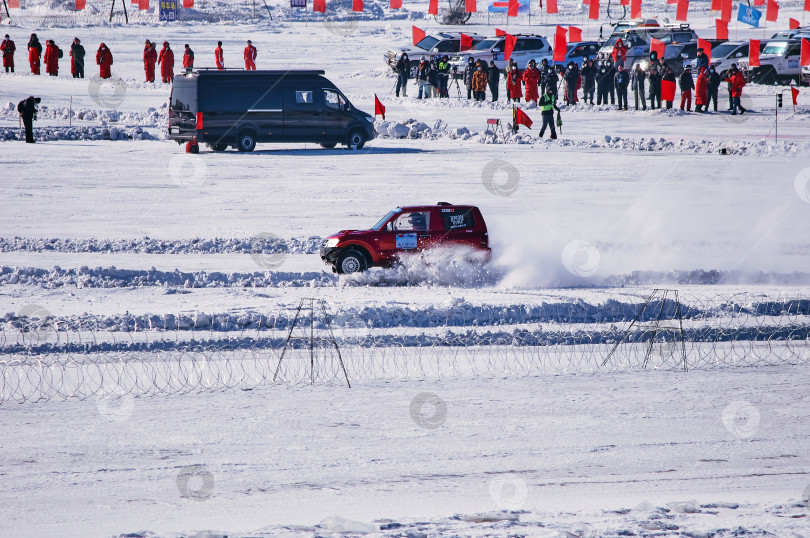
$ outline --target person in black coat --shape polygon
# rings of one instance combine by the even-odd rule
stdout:
[[[645,87],[646,74],[641,68],[641,64],[636,64],[635,68],[632,73],[631,80],[631,84],[634,92],[635,100],[635,109],[639,110],[639,100],[642,106],[642,110],[646,110]]]
[[[492,101],[494,102],[498,101],[498,92],[499,86],[500,70],[496,66],[494,61],[490,61],[488,72],[488,83],[490,91],[492,95]]]
[[[612,84],[612,78],[606,66],[602,65],[596,75],[597,99],[596,105],[601,105],[602,103],[607,104],[610,91]]]
[[[608,78],[608,82],[609,86],[608,89],[610,97],[610,103],[611,105],[615,104],[615,85],[614,78],[617,70],[612,60],[606,60],[605,65],[607,70]],[[607,104],[607,101],[604,102]]]
[[[403,96],[407,97],[407,81],[409,76],[410,64],[409,59],[406,53],[403,53],[397,62],[395,68],[397,75],[397,79],[395,93],[398,98],[400,94],[401,89]]]
[[[40,103],[41,99],[37,97],[30,96],[19,103],[17,108],[19,113],[21,114],[25,130],[26,143],[35,143],[33,136],[33,126],[32,122],[36,119],[37,110],[36,105]]]
[[[577,103],[577,87],[580,81],[580,70],[576,63],[570,61],[564,75],[566,85],[566,91],[565,100],[569,105],[573,105]]]
[[[476,70],[473,58],[469,56],[467,65],[464,70],[463,75],[463,80],[467,90],[467,99],[472,99],[472,82],[473,76]]]
[[[666,82],[676,83],[676,78],[674,72],[668,65],[665,69],[664,75],[662,77],[662,81],[668,81]],[[666,105],[666,109],[671,109],[673,105],[673,101],[665,101]]]
[[[652,109],[661,108],[661,82],[662,78],[660,73],[656,64],[653,63],[648,67],[647,78],[649,85],[649,90],[650,108]]]
[[[597,69],[594,65],[594,61],[590,59],[583,65],[581,70],[583,93],[583,101],[588,103],[588,100],[592,106],[594,103],[595,84]]]
[[[679,86],[681,93],[680,109],[682,110],[691,111],[692,95],[692,91],[695,87],[694,81],[692,77],[691,66],[686,66],[686,67],[679,77]]]
[[[555,101],[558,97],[558,90],[559,78],[555,68],[551,66],[546,68],[545,75],[546,91],[551,87]],[[541,71],[541,82],[544,77]]]
[[[79,38],[74,38],[70,51],[71,61],[71,71],[74,78],[84,78],[84,65],[85,49],[80,43]]]
[[[707,111],[708,109],[708,105],[713,102],[715,112],[717,112],[718,100],[718,92],[721,81],[721,77],[716,71],[714,66],[710,66],[708,72],[708,94]]]
[[[543,58],[539,67],[538,68],[540,72],[540,93],[541,97],[545,95],[547,86],[547,75],[549,67],[547,58]]]
[[[429,96],[433,98],[437,98],[439,96],[438,91],[438,65],[439,57],[434,57],[429,63],[428,80],[428,84]]]
[[[627,92],[630,81],[630,77],[627,71],[624,70],[624,65],[620,63],[614,76],[614,85],[616,90],[618,101],[618,110],[628,110]]]

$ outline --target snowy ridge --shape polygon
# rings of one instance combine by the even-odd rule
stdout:
[[[76,126],[74,127],[34,127],[33,132],[36,140],[43,141],[72,140],[110,140],[115,141],[138,140],[157,140],[158,138],[145,131],[140,127],[135,127],[124,129],[117,127],[100,127]],[[25,135],[18,128],[0,128],[0,141],[16,141],[25,139]]]
[[[146,112],[122,112],[112,108],[97,109],[85,107],[76,107],[71,110],[69,107],[51,106],[43,105],[39,107],[37,114],[39,120],[67,120],[71,119],[89,122],[98,122],[102,127],[110,123],[115,123],[129,127],[152,127],[165,126],[167,122],[167,103],[163,103],[160,108],[148,107]],[[17,120],[19,115],[16,109],[16,104],[8,101],[5,106],[0,109],[0,118],[5,119]],[[145,83],[137,83],[133,81],[126,81],[127,88],[139,89],[148,87]]]

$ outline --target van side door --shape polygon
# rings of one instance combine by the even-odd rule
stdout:
[[[285,140],[292,142],[320,142],[324,136],[324,106],[323,97],[315,81],[291,78],[284,81],[284,116]]]

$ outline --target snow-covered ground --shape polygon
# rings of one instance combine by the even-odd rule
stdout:
[[[10,536],[105,536],[122,534],[311,536],[347,532],[402,536],[725,536],[746,535],[809,536],[808,342],[806,332],[810,291],[810,102],[803,88],[797,110],[781,108],[776,141],[774,95],[785,87],[746,86],[748,114],[618,111],[605,106],[565,109],[560,140],[537,140],[537,128],[498,143],[484,133],[487,117],[511,121],[511,107],[502,102],[475,104],[465,99],[425,100],[393,96],[394,79],[381,58],[388,47],[410,41],[412,23],[430,32],[451,29],[423,16],[427,5],[407,0],[401,14],[369,1],[363,17],[339,15],[293,17],[285,6],[270,6],[274,17],[253,19],[250,2],[199,1],[186,22],[156,24],[153,12],[133,14],[133,24],[102,24],[108,3],[90,1],[88,14],[66,15],[61,1],[29,1],[0,27],[17,42],[17,74],[0,74],[0,363],[7,373],[31,335],[15,332],[13,314],[37,312],[78,329],[48,336],[56,347],[42,361],[59,360],[76,334],[99,342],[180,341],[205,337],[248,341],[259,358],[275,357],[278,343],[257,346],[255,338],[282,338],[302,298],[326,300],[338,338],[410,336],[415,350],[391,349],[389,362],[406,365],[409,354],[435,355],[439,377],[386,370],[384,347],[363,352],[385,375],[358,376],[351,387],[242,383],[242,389],[134,398],[126,391],[19,405],[0,398],[0,534]],[[224,43],[226,65],[237,65],[247,38],[259,48],[258,68],[322,68],[360,109],[372,111],[375,93],[388,108],[379,136],[359,152],[302,145],[260,145],[254,153],[189,154],[165,139],[168,86],[144,84],[141,53],[145,38],[194,48],[198,66],[211,65],[216,40]],[[536,341],[627,328],[654,288],[678,289],[689,329],[730,330],[740,342],[724,343],[719,353],[735,357],[686,372],[614,368],[533,368],[508,346],[443,350],[435,339],[532,336]],[[487,268],[465,266],[451,253],[438,253],[394,269],[338,279],[316,255],[322,238],[341,229],[369,227],[394,206],[442,201],[478,204],[488,224],[493,260]],[[115,55],[113,84],[99,82],[92,64],[84,81],[71,79],[66,54],[58,78],[29,75],[23,52],[32,31],[66,49],[76,35],[92,55],[103,40]],[[553,34],[555,24],[579,24],[586,39],[599,37],[579,3],[560,2],[561,14],[509,22],[509,31]],[[43,98],[34,146],[20,143],[16,102],[32,93]],[[764,38],[802,15],[800,1],[784,0],[779,24],[756,30],[732,26],[732,39]],[[690,21],[702,37],[715,37],[709,2],[691,2]],[[595,361],[608,346],[562,346],[548,353]],[[461,30],[489,34],[505,23],[479,16]],[[645,1],[645,15],[675,13],[663,0]],[[35,368],[25,370],[29,386],[39,383]],[[539,125],[540,111],[530,105],[524,109]],[[709,345],[689,342],[690,355]],[[464,368],[485,363],[474,376]]]

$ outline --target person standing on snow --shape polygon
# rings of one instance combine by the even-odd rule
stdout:
[[[428,86],[427,86],[429,97],[434,98],[438,97],[438,63],[439,59],[438,55],[432,58],[429,62],[428,81]]]
[[[674,83],[676,82],[676,78],[674,72],[671,68],[667,66],[662,77],[662,82],[665,81],[669,82]],[[666,105],[666,109],[672,109],[673,101],[665,101]]]
[[[548,66],[546,73],[546,89],[551,88],[556,101],[558,97],[558,92],[559,78],[556,69],[552,66]]]
[[[706,68],[701,68],[698,75],[695,90],[695,108],[696,112],[706,112],[708,108],[708,73]]]
[[[252,45],[252,41],[248,39],[247,45],[244,50],[245,70],[256,70],[255,62],[257,55],[257,49]]]
[[[497,102],[498,100],[499,87],[500,71],[496,66],[494,61],[490,61],[490,65],[488,71],[488,83],[492,97],[492,102]]]
[[[608,97],[610,89],[611,78],[609,74],[606,66],[602,65],[596,75],[597,95],[597,105],[608,104]]]
[[[482,102],[486,100],[486,91],[488,80],[488,70],[483,62],[476,65],[476,70],[473,76],[473,82],[472,84],[475,100]]]
[[[583,102],[589,102],[592,106],[594,103],[595,84],[597,71],[593,60],[589,59],[583,66],[581,72],[583,87]]]
[[[37,119],[36,115],[37,111],[36,105],[40,103],[41,99],[37,97],[30,96],[18,104],[17,109],[21,116],[25,129],[26,143],[35,143],[33,136],[33,126],[32,122]]]
[[[539,68],[540,72],[540,94],[545,95],[547,87],[547,79],[549,66],[546,58],[541,59],[541,64]]]
[[[167,83],[171,83],[174,75],[173,69],[174,67],[174,55],[172,50],[168,41],[164,41],[163,46],[158,58],[158,63],[160,66],[162,82]]]
[[[726,80],[732,88],[732,115],[736,115],[739,108],[740,114],[744,114],[747,110],[740,103],[743,88],[746,84],[745,76],[735,67],[729,70],[729,76]]]
[[[100,77],[103,79],[111,78],[111,66],[113,63],[113,57],[111,52],[104,43],[101,43],[96,55],[96,61],[100,69]]]
[[[650,108],[652,109],[661,108],[661,82],[662,78],[660,72],[655,64],[650,64],[647,74],[649,85],[649,90]]]
[[[612,55],[613,63],[618,67],[619,65],[624,66],[626,59],[628,48],[623,42],[621,38],[619,38],[614,46],[612,51]]]
[[[51,76],[58,76],[58,71],[59,67],[58,65],[59,57],[61,53],[61,49],[58,48],[53,40],[47,40],[45,52],[43,59],[46,66],[46,72]]]
[[[183,66],[188,74],[193,70],[194,62],[194,52],[187,43],[184,46]]]
[[[714,66],[710,66],[708,72],[708,90],[707,105],[706,109],[708,110],[708,105],[713,102],[713,106],[714,112],[717,112],[718,102],[718,92],[721,82],[721,78]]]
[[[430,66],[425,57],[422,56],[418,67],[417,74],[418,94],[417,99],[423,99],[423,92],[424,94],[424,98],[429,98],[429,90],[427,86]]]
[[[640,64],[636,64],[631,77],[631,84],[634,92],[635,104],[635,109],[639,111],[639,100],[641,103],[643,111],[647,109],[645,97],[645,84],[646,74],[641,68]]]
[[[403,97],[407,97],[407,84],[410,68],[410,62],[407,54],[403,53],[397,62],[395,68],[397,75],[397,80],[395,92],[398,98],[400,95],[401,90]]]
[[[627,97],[628,93],[628,88],[630,80],[629,74],[624,69],[623,63],[621,63],[617,66],[617,70],[614,76],[614,85],[616,89],[618,104],[618,110],[628,110],[628,101]]]
[[[42,52],[42,47],[35,33],[32,33],[28,43],[29,62],[32,74],[36,75],[40,75],[40,60]]]
[[[729,78],[724,79],[727,83],[728,96],[729,106],[728,111],[734,110],[733,89],[732,84]],[[731,75],[733,71],[737,71],[737,67],[735,63],[732,63],[726,74]]]
[[[144,46],[143,58],[146,82],[154,83],[155,79],[155,67],[158,57],[157,51],[154,43],[147,39]]]
[[[551,87],[548,87],[545,94],[540,98],[539,105],[541,109],[541,116],[543,121],[541,129],[539,134],[539,138],[542,138],[547,126],[550,128],[550,139],[557,139],[554,121],[554,110],[560,111],[556,104],[556,98]]]
[[[437,70],[438,72],[439,98],[449,98],[449,81],[450,71],[449,56],[445,55],[438,61]]]
[[[463,81],[467,90],[467,99],[472,99],[472,79],[475,72],[475,67],[473,58],[469,56],[467,65],[464,70],[463,75]]]
[[[570,61],[564,75],[566,86],[565,102],[570,105],[574,105],[578,102],[577,95],[577,90],[581,80],[580,70],[576,63]]]
[[[224,53],[222,47],[222,42],[218,40],[218,44],[215,50],[215,60],[216,66],[218,70],[225,70],[224,61]]]
[[[513,64],[506,78],[507,102],[511,100],[517,103],[519,103],[522,96],[521,79],[522,78],[516,64]]]
[[[539,98],[538,89],[538,85],[540,80],[541,74],[537,67],[534,59],[529,61],[527,68],[523,73],[522,80],[525,85],[525,99],[526,103],[533,102],[536,106]]]
[[[3,65],[6,73],[14,73],[14,55],[16,48],[14,41],[11,40],[9,35],[7,33],[1,45],[0,43],[0,51],[2,51],[3,59]]]
[[[84,66],[85,50],[81,43],[79,38],[74,38],[70,51],[71,61],[71,72],[74,78],[84,78]]]
[[[680,109],[684,111],[684,105],[686,105],[686,111],[691,111],[692,95],[692,91],[694,88],[694,82],[692,77],[691,66],[687,65],[679,78],[679,86],[681,93]]]

